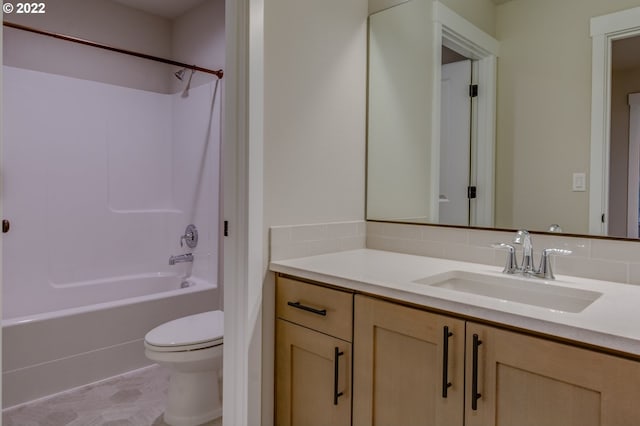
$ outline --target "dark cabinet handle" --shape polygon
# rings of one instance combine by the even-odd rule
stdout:
[[[343,395],[343,392],[338,392],[339,370],[339,357],[345,354],[342,350],[341,352],[338,347],[335,347],[334,356],[334,393],[333,397],[334,405],[338,405],[338,398]]]
[[[9,220],[3,219],[2,222],[2,233],[8,233],[10,229],[10,224]]]
[[[322,310],[317,309],[307,306],[303,305],[299,302],[294,302],[289,301],[287,304],[292,307],[306,311],[319,315],[324,316],[327,314],[326,309],[320,309]]]
[[[472,410],[477,410],[477,405],[478,399],[480,399],[482,395],[478,391],[478,349],[482,342],[479,338],[478,334],[473,334],[473,340],[472,363],[472,378],[471,401]]]
[[[449,327],[444,325],[443,336],[443,363],[442,386],[442,397],[447,399],[448,388],[452,386],[452,383],[448,381],[448,362],[449,342],[449,338],[454,334],[449,331]]]

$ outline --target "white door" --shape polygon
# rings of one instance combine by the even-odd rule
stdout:
[[[441,112],[440,176],[439,223],[453,225],[469,225],[469,200],[468,196],[470,161],[471,98],[469,92],[471,81],[471,60],[466,60],[442,65]]]

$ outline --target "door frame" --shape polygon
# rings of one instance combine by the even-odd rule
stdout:
[[[432,88],[433,97],[432,104],[432,151],[430,168],[431,172],[432,218],[438,219],[440,138],[441,72],[440,66],[443,45],[473,60],[477,65],[477,74],[474,68],[474,84],[478,84],[481,89],[472,110],[472,133],[471,137],[472,149],[472,164],[475,156],[475,183],[480,189],[481,196],[470,206],[471,226],[494,227],[495,157],[496,117],[497,58],[499,53],[499,42],[495,39],[436,0],[433,4],[434,35],[433,56],[434,70]]]
[[[602,220],[603,215],[608,219],[609,209],[608,203],[609,191],[609,185],[611,85],[611,67],[612,41],[640,35],[640,6],[626,10],[591,18],[590,25],[590,32],[592,39],[592,93],[591,128],[590,171],[591,175],[589,189],[589,234],[607,235],[608,231],[607,220]]]

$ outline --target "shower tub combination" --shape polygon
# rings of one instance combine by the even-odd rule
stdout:
[[[83,296],[91,295],[88,304],[54,311],[4,319],[2,323],[3,397],[3,409],[39,398],[146,366],[152,364],[144,355],[144,334],[161,323],[184,316],[210,310],[219,296],[217,286],[198,279],[189,278],[187,287],[180,276],[168,274],[149,274],[131,277],[124,277],[116,281],[92,283],[63,290],[63,299],[80,301]],[[108,300],[125,294],[125,299]]]
[[[184,91],[164,93],[47,72],[3,65],[3,216],[11,220],[11,231],[3,235],[2,408],[8,408],[152,364],[144,355],[144,335],[159,324],[184,316],[222,308],[218,277],[220,103],[215,76],[203,82],[200,71]],[[201,239],[197,248],[182,247],[180,238],[187,224],[197,225]],[[19,43],[16,31],[4,29],[6,51],[30,48]],[[170,265],[169,256],[190,254],[192,262]],[[175,81],[173,74],[162,64],[161,75]]]

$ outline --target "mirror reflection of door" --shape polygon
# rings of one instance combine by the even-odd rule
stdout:
[[[638,238],[640,233],[640,92],[628,94],[629,114],[629,156],[628,179],[628,195],[627,218],[627,237],[632,238]]]
[[[439,185],[440,189],[439,202],[439,223],[451,225],[470,225],[470,201],[468,197],[468,189],[470,184],[471,140],[471,107],[470,86],[472,82],[472,61],[448,48],[443,45],[441,80],[441,115],[440,172]]]
[[[640,92],[640,36],[612,41],[611,72],[611,99],[609,188],[608,235],[618,237],[639,238],[639,228],[640,156],[640,136],[638,128],[640,120],[640,99],[632,94]]]

